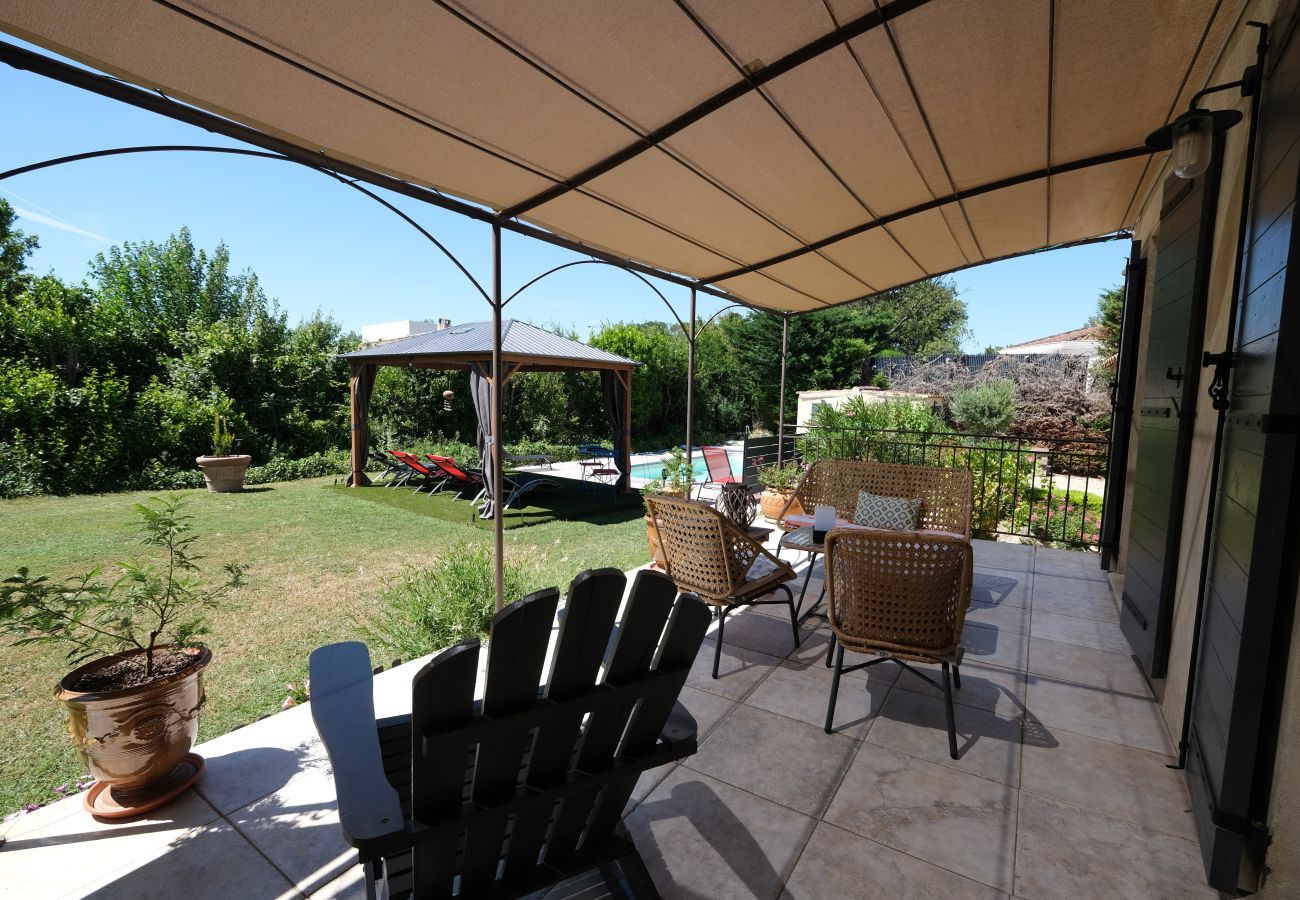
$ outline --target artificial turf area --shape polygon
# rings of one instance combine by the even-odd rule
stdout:
[[[405,565],[423,566],[460,546],[490,543],[493,523],[476,520],[467,501],[388,488],[347,489],[326,478],[248,488],[238,495],[184,490],[201,554],[214,571],[227,561],[247,564],[249,582],[210,617],[213,660],[204,679],[209,702],[202,717],[201,741],[281,709],[286,682],[303,680],[310,651],[323,643],[359,638],[359,627],[375,612],[379,588]],[[639,496],[617,497],[606,491],[592,496],[571,482],[568,490],[533,492],[525,509],[507,511],[506,553],[530,567],[531,589],[566,583],[583,569],[610,566],[626,570],[647,562],[648,552]],[[34,573],[66,578],[99,567],[109,576],[117,561],[150,556],[138,542],[133,506],[158,492],[0,500],[0,578],[25,565]],[[62,707],[51,696],[60,677],[69,669],[58,646],[4,647],[0,655],[0,776],[0,814],[55,797],[55,788],[85,772],[67,740]]]

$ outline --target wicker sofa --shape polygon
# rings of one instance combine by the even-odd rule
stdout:
[[[921,529],[950,532],[970,539],[972,535],[972,474],[967,469],[880,463],[856,460],[822,459],[811,465],[778,518],[779,526],[788,531],[811,522],[812,513],[818,505],[834,506],[841,525],[853,521],[859,491],[890,497],[921,498]]]

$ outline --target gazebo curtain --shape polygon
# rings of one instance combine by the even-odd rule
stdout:
[[[471,363],[470,374],[470,391],[478,422],[476,445],[479,454],[485,492],[487,499],[480,513],[480,518],[487,519],[493,516],[494,505],[497,500],[493,495],[494,471],[490,449],[493,436],[491,431],[492,419],[491,413],[492,371],[490,362]],[[503,381],[508,379],[519,367],[518,363],[505,362]]]
[[[627,420],[629,399],[628,392],[615,372],[610,370],[602,370],[600,375],[606,415],[614,431],[615,465],[620,473],[616,486],[617,490],[622,491],[627,487],[630,471],[630,449],[622,438],[624,422]]]

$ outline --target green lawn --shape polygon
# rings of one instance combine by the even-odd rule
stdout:
[[[278,710],[285,695],[284,681],[299,681],[306,674],[308,653],[322,643],[358,637],[360,623],[369,620],[382,582],[406,565],[424,565],[464,544],[491,542],[491,523],[472,520],[468,502],[389,489],[348,490],[325,478],[250,488],[240,495],[186,491],[200,552],[213,566],[232,560],[249,565],[249,582],[212,617],[210,643],[215,657],[206,677],[208,699],[200,739],[209,738]],[[534,569],[534,588],[566,583],[582,569],[607,566],[628,569],[648,561],[648,552],[639,498],[590,497],[576,491],[533,494],[538,505],[507,513],[506,552]],[[51,695],[66,667],[57,647],[4,647],[0,677],[0,716],[7,725],[0,733],[0,814],[54,796],[54,788],[84,772],[66,737],[61,707]],[[7,575],[21,565],[62,578],[145,554],[137,542],[133,504],[154,495],[150,492],[53,498],[47,497],[0,502],[0,571]]]

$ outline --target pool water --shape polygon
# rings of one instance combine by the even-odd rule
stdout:
[[[631,477],[650,480],[662,476],[664,465],[661,461],[634,464],[631,469]],[[695,482],[699,483],[707,480],[708,474],[707,465],[702,456],[694,455],[692,468]],[[728,457],[733,475],[739,475],[743,464],[741,451],[728,452]]]

